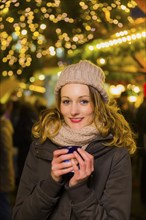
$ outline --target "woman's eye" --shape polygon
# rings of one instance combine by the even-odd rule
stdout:
[[[68,100],[62,100],[62,103],[65,104],[69,104],[70,101]]]
[[[81,100],[81,104],[85,104],[84,105],[89,103],[89,101],[87,100]]]

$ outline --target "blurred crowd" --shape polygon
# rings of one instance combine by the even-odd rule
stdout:
[[[47,104],[42,103],[37,99],[33,104],[29,102],[24,99],[18,99],[16,100],[11,98],[8,102],[4,104],[0,104],[0,172],[1,176],[0,181],[0,219],[5,220],[11,220],[11,212],[15,201],[15,197],[19,183],[21,175],[25,161],[32,139],[31,130],[33,125],[38,119],[41,112],[47,108]],[[118,99],[117,98],[117,103],[121,112],[129,123],[134,133],[136,134],[137,150],[136,154],[132,157],[133,179],[133,183],[134,187],[138,187],[138,194],[140,201],[141,206],[146,206],[146,164],[146,95],[144,95],[143,101],[139,107],[137,108],[130,104],[128,100],[128,94],[124,91]],[[132,219],[140,220],[140,217],[136,218],[133,213]],[[135,189],[133,188],[133,194]]]
[[[137,150],[135,154],[131,159],[132,163],[133,175],[133,187],[131,215],[131,219],[129,220],[145,220],[146,218],[146,211],[145,213],[146,205],[146,86],[144,86],[144,94],[142,103],[140,104],[138,108],[135,108],[133,104],[128,102],[128,93],[126,92],[121,93],[121,95],[117,102],[123,115],[128,122],[135,135],[137,146]]]
[[[46,109],[47,106],[41,103],[38,98],[33,104],[29,102],[24,99],[16,99],[15,100],[13,96],[8,102],[4,104],[0,104],[0,172],[1,176],[0,181],[0,219],[5,220],[11,220],[11,213],[20,179],[23,168],[28,151],[32,140],[31,131],[33,125],[37,120],[42,110]]]

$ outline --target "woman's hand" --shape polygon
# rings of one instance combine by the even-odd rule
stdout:
[[[66,174],[72,171],[73,170],[73,166],[71,161],[74,157],[74,155],[72,154],[66,154],[68,153],[68,149],[58,149],[60,150],[55,150],[53,153],[53,159],[51,165],[51,175],[53,179],[57,182],[60,182],[62,179],[62,175]]]
[[[94,157],[90,154],[84,150],[79,148],[77,153],[76,151],[73,153],[75,160],[76,158],[77,164],[74,159],[71,160],[73,169],[74,170],[74,174],[72,178],[70,179],[69,183],[69,187],[71,187],[78,184],[79,183],[86,180],[91,174],[94,170]]]

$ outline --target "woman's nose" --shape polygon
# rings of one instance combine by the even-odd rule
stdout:
[[[79,114],[79,107],[77,103],[73,103],[71,106],[71,107],[70,111],[71,115],[75,115]]]

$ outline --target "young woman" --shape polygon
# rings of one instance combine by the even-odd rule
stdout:
[[[88,61],[84,60],[76,64],[69,65],[61,74],[55,88],[55,93],[57,105],[55,109],[44,111],[39,120],[33,127],[34,140],[32,143],[25,165],[21,179],[18,192],[15,206],[13,212],[13,220],[94,220],[113,220],[129,220],[131,199],[131,167],[130,154],[134,153],[136,148],[132,133],[128,124],[118,110],[115,103],[111,102],[104,87],[105,76],[101,69]],[[70,147],[76,147],[76,150],[70,153]]]

